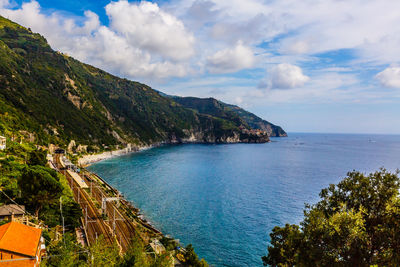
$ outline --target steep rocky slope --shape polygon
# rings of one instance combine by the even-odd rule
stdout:
[[[172,96],[173,99],[185,107],[193,109],[203,114],[208,114],[216,117],[229,118],[233,118],[237,120],[241,120],[243,124],[247,124],[250,128],[254,129],[258,129],[267,132],[270,137],[284,137],[288,135],[282,128],[262,119],[254,114],[243,109],[235,105],[227,104],[213,98],[180,97]]]

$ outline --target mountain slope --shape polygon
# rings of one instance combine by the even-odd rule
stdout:
[[[287,136],[286,132],[282,128],[262,119],[254,114],[247,111],[237,106],[224,103],[213,98],[180,97],[172,96],[172,98],[183,106],[188,108],[193,109],[203,114],[208,114],[217,117],[228,118],[232,118],[237,121],[237,120],[241,120],[242,124],[246,124],[249,128],[258,130],[266,131],[270,137],[282,137]]]
[[[132,144],[152,144],[158,142],[209,142],[213,143],[236,142],[268,142],[268,136],[264,133],[252,132],[250,126],[230,112],[227,116],[216,116],[187,108],[143,84],[119,78],[92,66],[80,62],[66,55],[52,50],[44,37],[0,16],[0,134],[14,135],[16,133],[27,132],[41,144],[55,143],[60,144],[68,144],[71,139],[78,143],[100,147]]]
[[[243,109],[235,105],[233,105],[222,103],[225,105],[230,109],[241,117],[251,128],[255,129],[259,129],[267,132],[268,136],[273,137],[287,137],[287,133],[279,126],[273,124],[259,117],[254,114]]]

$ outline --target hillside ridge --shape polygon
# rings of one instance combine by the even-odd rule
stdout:
[[[82,145],[93,152],[124,147],[129,144],[141,146],[159,143],[180,143],[189,142],[212,143],[262,143],[270,141],[266,129],[256,127],[241,117],[238,112],[224,111],[222,115],[189,108],[176,99],[172,99],[144,84],[117,77],[93,66],[81,62],[65,54],[52,50],[44,37],[0,16],[0,134],[11,136],[17,135],[24,139],[29,138],[39,144],[60,144],[65,146],[74,140],[77,146]],[[226,109],[231,106],[224,103]]]

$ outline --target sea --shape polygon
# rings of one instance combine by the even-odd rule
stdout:
[[[99,162],[90,166],[89,170],[95,172],[120,191],[138,208],[146,219],[163,232],[180,241],[184,245],[193,244],[196,252],[212,266],[262,266],[261,257],[267,254],[270,233],[274,226],[282,226],[287,223],[296,225],[302,221],[305,202],[311,204],[318,202],[320,190],[331,184],[339,182],[350,171],[355,170],[368,173],[384,168],[392,172],[400,167],[400,135],[289,133],[288,137],[272,139],[270,143],[260,144],[220,144],[216,145],[194,144],[172,145],[164,146]]]

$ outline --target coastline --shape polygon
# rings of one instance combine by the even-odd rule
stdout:
[[[142,146],[133,146],[129,143],[128,146],[122,149],[107,151],[97,154],[92,154],[84,155],[78,159],[78,165],[82,167],[87,167],[94,163],[105,160],[125,155],[142,151],[156,147],[160,145],[161,144],[157,144]]]
[[[179,141],[160,142],[154,143],[150,145],[136,145],[128,144],[125,148],[116,150],[106,151],[101,153],[95,154],[90,154],[81,156],[78,160],[78,165],[81,167],[87,167],[94,163],[112,158],[142,151],[157,147],[164,145],[189,144],[230,144],[249,143],[253,142],[243,142],[235,140],[229,140],[226,142],[216,142],[198,141],[195,139],[188,138],[190,139],[184,139],[178,142]],[[269,143],[272,141],[270,140],[264,143]]]

